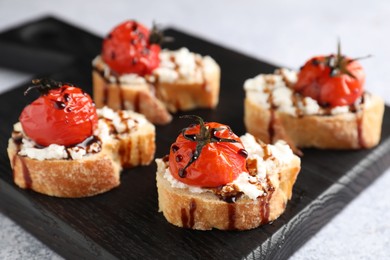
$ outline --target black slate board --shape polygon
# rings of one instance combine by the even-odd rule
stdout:
[[[32,191],[19,189],[13,184],[11,171],[6,153],[6,148],[13,124],[17,120],[22,108],[34,97],[24,97],[23,92],[30,83],[25,84],[0,95],[0,209],[23,227],[60,254],[68,258],[108,259],[113,258],[132,259],[154,259],[158,258],[175,259],[286,259],[294,252],[385,170],[390,165],[390,109],[386,107],[381,144],[372,150],[350,151],[338,151],[304,150],[305,155],[302,160],[302,169],[294,189],[293,197],[283,215],[273,223],[254,230],[242,232],[227,232],[215,230],[205,232],[188,230],[175,227],[166,222],[162,214],[157,212],[157,195],[155,185],[155,164],[125,171],[122,175],[120,187],[102,195],[80,199],[59,199],[38,194]],[[74,83],[91,93],[91,59],[100,52],[101,39],[83,30],[52,17],[46,17],[14,28],[0,34],[0,67],[11,68]],[[245,130],[243,124],[243,103],[244,93],[242,87],[244,80],[260,73],[272,72],[276,67],[174,29],[167,29],[165,33],[177,39],[167,47],[174,49],[186,45],[190,50],[214,57],[221,66],[222,72],[220,103],[216,110],[198,110],[191,112],[199,115],[210,121],[217,121],[231,125],[236,134],[243,134]],[[185,120],[178,120],[176,116],[171,125],[157,127],[157,147],[156,158],[168,154],[169,146],[181,129],[189,123]]]

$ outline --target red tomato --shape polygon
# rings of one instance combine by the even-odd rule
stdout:
[[[102,56],[103,61],[114,71],[119,74],[134,73],[142,76],[146,74],[150,74],[159,64],[159,54],[161,49],[159,45],[150,42],[150,32],[148,28],[135,21],[130,20],[122,23],[115,28],[113,30],[103,41]]]
[[[319,56],[311,58],[301,69],[298,75],[298,80],[294,87],[296,91],[300,92],[302,95],[310,97],[318,101],[320,105],[332,107],[338,106],[349,105],[353,104],[363,93],[363,88],[365,80],[365,74],[363,69],[359,62],[353,59],[339,55],[330,55],[328,56]]]
[[[239,137],[233,133],[228,126],[214,122],[204,123],[201,119],[200,124],[184,129],[181,135],[177,137],[176,142],[172,144],[169,157],[169,168],[174,178],[186,184],[191,185],[205,187],[217,187],[234,181],[241,172],[248,172],[246,168],[246,161],[247,153]]]
[[[50,83],[39,81],[39,85],[34,87],[44,92],[40,97],[24,108],[19,119],[26,135],[39,145],[46,146],[54,144],[69,146],[80,143],[92,135],[97,125],[98,118],[95,106],[90,96],[79,88],[67,84],[55,83],[51,80]],[[47,88],[49,84],[54,88]]]

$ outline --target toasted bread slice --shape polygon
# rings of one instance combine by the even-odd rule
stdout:
[[[42,161],[19,155],[19,146],[11,139],[9,139],[8,153],[13,171],[14,182],[21,188],[33,190],[40,193],[52,196],[73,198],[91,196],[108,191],[120,184],[120,173],[121,167],[119,161],[115,161],[110,150],[111,149],[104,149],[100,152],[86,157],[80,160],[53,159]],[[114,145],[118,147],[118,142]]]
[[[338,107],[332,109],[320,107],[314,100],[293,92],[288,86],[293,84],[281,71],[273,75],[261,75],[245,83],[246,96],[244,102],[244,121],[247,131],[265,142],[272,143],[277,140],[282,139],[300,148],[312,147],[324,149],[349,149],[372,148],[380,142],[381,128],[384,110],[384,101],[380,97],[367,93],[353,105]],[[283,97],[286,93],[292,97]]]
[[[257,163],[257,167],[265,167],[261,171],[266,171],[265,175],[256,184],[262,191],[259,196],[249,197],[245,194],[236,197],[232,200],[228,201],[223,200],[219,193],[212,189],[204,189],[182,184],[175,184],[170,176],[168,160],[157,159],[156,161],[158,166],[156,179],[157,183],[159,203],[159,209],[168,221],[174,225],[181,227],[203,230],[209,230],[214,228],[224,230],[246,230],[255,228],[259,226],[275,220],[284,212],[287,202],[291,199],[292,193],[292,188],[300,169],[300,159],[296,156],[290,150],[287,162],[281,163],[278,153],[266,152],[261,159],[249,159],[256,161],[246,165],[250,168]],[[224,187],[229,187],[239,193],[244,189],[236,184],[229,184]],[[270,145],[262,145],[263,149],[268,150]],[[250,154],[248,158],[252,158]]]
[[[172,118],[169,112],[175,112],[179,110],[190,110],[196,108],[214,108],[218,103],[219,97],[220,75],[220,69],[216,62],[208,56],[203,57],[198,54],[191,53],[186,48],[175,51],[162,50],[160,56],[161,62],[159,67],[153,71],[153,74],[142,77],[134,74],[116,75],[103,61],[99,55],[93,62],[93,74],[94,100],[97,107],[102,107],[106,105],[114,109],[130,109],[143,114],[153,123],[160,124],[165,124],[170,122]]]
[[[32,141],[26,137],[20,127],[13,133],[13,137],[9,139],[8,154],[13,172],[14,181],[20,188],[30,189],[43,194],[59,197],[74,198],[91,196],[108,191],[120,184],[120,173],[123,168],[149,164],[154,159],[155,145],[155,127],[141,115],[130,112],[122,111],[120,116],[112,111],[108,113],[99,113],[99,126],[92,141],[85,147],[66,147],[56,146],[43,148],[31,146]],[[81,150],[84,153],[78,154]],[[116,118],[111,117],[115,114]]]

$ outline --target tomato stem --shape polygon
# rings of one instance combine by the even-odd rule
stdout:
[[[150,44],[156,44],[160,45],[167,42],[171,42],[175,40],[174,39],[173,37],[164,36],[164,33],[160,30],[155,22],[153,22],[153,24],[152,28],[150,32],[149,41]]]
[[[355,79],[356,79],[356,76],[351,73],[347,68],[348,64],[355,61],[371,57],[371,55],[369,55],[362,57],[352,59],[348,59],[343,54],[342,56],[340,39],[338,39],[337,48],[337,54],[335,55],[330,55],[326,57],[325,61],[325,65],[329,67],[330,67],[330,76],[333,77],[338,76],[341,74],[346,74],[351,77]]]
[[[37,89],[41,96],[42,95],[46,95],[50,90],[60,88],[64,85],[62,82],[58,82],[51,79],[44,78],[42,79],[33,79],[32,82],[33,86],[28,87],[28,88],[24,93],[24,95],[26,95],[33,89]],[[66,83],[68,84],[66,85],[72,85],[70,84]]]

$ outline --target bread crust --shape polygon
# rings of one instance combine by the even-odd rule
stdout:
[[[149,165],[154,158],[156,148],[155,139],[155,128],[150,122],[141,128],[134,132],[126,136],[119,139],[119,143],[117,151],[114,151],[113,154],[119,154],[120,158],[120,164],[125,168],[129,168],[141,165]]]
[[[281,168],[277,178],[272,181],[273,190],[269,190],[266,195],[253,200],[245,196],[241,197],[231,204],[218,198],[215,194],[210,192],[200,193],[196,193],[192,192],[187,189],[175,188],[164,177],[165,168],[158,164],[158,168],[156,177],[157,183],[159,203],[159,211],[162,212],[167,221],[176,226],[201,230],[209,230],[214,228],[222,230],[245,230],[252,229],[264,224],[275,220],[284,212],[286,205],[292,194],[292,188],[300,169],[300,160],[296,155],[288,166]]]
[[[94,70],[92,74],[93,82],[93,96],[96,107],[100,108],[106,105],[114,110],[127,109],[144,114],[147,119],[153,123],[158,124],[168,124],[172,119],[172,117],[162,102],[154,96],[150,89],[150,88],[154,88],[147,83],[131,84],[126,84],[114,82],[108,82],[98,70],[101,69],[98,65],[97,70]]]
[[[163,102],[168,110],[172,112],[191,110],[197,108],[215,108],[218,103],[219,97],[220,68],[213,70],[216,73],[209,73],[205,71],[203,73],[203,78],[204,82],[198,83],[193,83],[181,80],[173,83],[158,82],[156,86],[156,94],[159,100]]]
[[[120,83],[117,79],[115,83],[107,80],[104,75],[105,65],[101,59],[96,59],[92,73],[93,83],[93,90],[95,104],[99,108],[105,105],[113,109],[130,109],[145,115],[148,120],[156,124],[168,124],[172,119],[170,112],[174,113],[180,110],[184,111],[199,108],[215,108],[219,100],[220,76],[220,69],[217,64],[211,71],[203,69],[203,82],[193,82],[183,79],[179,79],[174,82],[161,82],[158,78],[152,83],[147,81],[134,83]]]
[[[266,109],[246,96],[244,103],[244,121],[247,131],[256,137],[268,142],[272,142],[279,139],[290,141],[298,147],[302,148],[313,147],[324,149],[352,149],[369,148],[373,147],[379,143],[381,134],[381,128],[384,110],[384,101],[379,97],[374,95],[370,95],[369,102],[365,103],[362,109],[357,112],[350,112],[341,114],[324,116],[318,115],[307,115],[300,117],[295,117],[277,110]],[[269,129],[272,119],[273,121],[274,138],[270,141],[270,133]]]
[[[21,188],[33,190],[40,193],[52,196],[68,198],[75,198],[93,196],[110,190],[120,185],[120,173],[123,168],[134,167],[140,165],[148,165],[153,160],[156,147],[155,144],[155,126],[148,122],[126,134],[119,134],[115,137],[102,143],[101,151],[97,153],[89,154],[81,159],[61,159],[39,160],[19,155],[20,148],[11,137],[9,141],[7,150],[13,172],[14,183]]]
[[[41,161],[17,154],[19,149],[13,140],[9,138],[9,144],[7,149],[13,171],[14,182],[21,188],[26,189],[31,189],[37,192],[51,196],[71,198],[84,197],[96,195],[112,189],[120,184],[120,178],[119,178],[121,167],[118,161],[113,160],[108,147],[99,153],[88,156],[81,160],[47,160]],[[116,142],[113,146],[118,146],[120,142]]]

